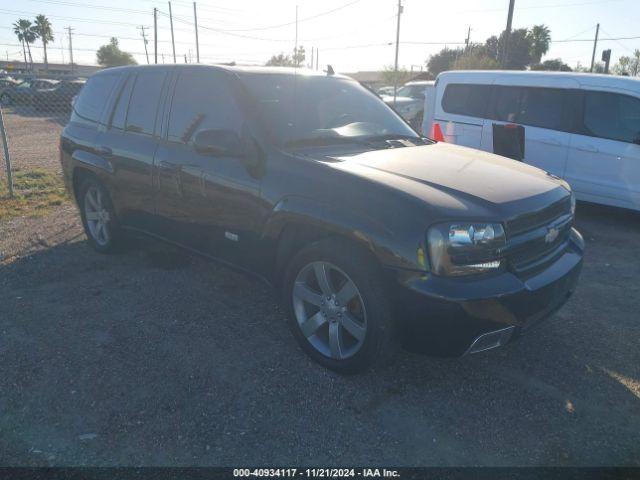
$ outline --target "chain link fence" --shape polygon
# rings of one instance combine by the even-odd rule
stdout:
[[[59,160],[59,135],[69,119],[73,99],[81,89],[85,80],[80,78],[47,76],[7,76],[0,79],[0,108],[2,112],[2,127],[5,139],[2,146],[3,163],[0,175],[0,220],[10,217],[26,214],[36,214],[44,212],[48,207],[62,203],[66,197],[61,176],[61,168]]]

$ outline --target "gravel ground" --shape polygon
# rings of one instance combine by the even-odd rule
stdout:
[[[541,328],[501,350],[460,359],[436,359],[404,352],[395,364],[360,376],[341,377],[314,364],[297,347],[268,287],[208,262],[157,243],[141,243],[129,252],[112,256],[96,255],[85,243],[75,207],[66,204],[44,218],[10,220],[0,226],[0,465],[315,465],[613,465],[640,465],[640,273],[640,215],[580,204],[578,224],[587,241],[586,261],[580,288],[566,306]]]
[[[60,134],[69,116],[61,112],[49,112],[43,113],[37,112],[31,107],[20,106],[16,107],[3,108],[3,115],[13,169],[22,169],[43,168],[57,172],[61,172],[58,149]],[[0,179],[4,179],[6,175],[4,161],[4,154],[0,153],[1,162],[0,167]]]

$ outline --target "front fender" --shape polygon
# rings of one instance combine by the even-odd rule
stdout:
[[[410,269],[414,270],[420,268],[418,261],[418,252],[419,244],[413,243],[414,247],[406,248],[406,239],[400,239],[381,222],[363,212],[358,212],[321,202],[303,196],[289,196],[282,199],[276,204],[266,222],[262,234],[264,240],[275,243],[286,226],[291,225],[300,225],[300,229],[306,226],[353,240],[370,250],[378,259],[382,265],[393,268]]]

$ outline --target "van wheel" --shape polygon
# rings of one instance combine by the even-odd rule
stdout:
[[[100,181],[94,178],[87,178],[82,183],[79,190],[79,206],[84,229],[89,242],[94,249],[101,253],[109,253],[114,251],[119,243],[120,233],[116,220],[114,210],[109,195],[107,191]]]
[[[290,327],[294,336],[304,351],[315,361],[328,368],[341,373],[355,373],[366,369],[375,364],[382,364],[390,360],[398,346],[392,322],[390,305],[381,270],[367,252],[348,242],[336,239],[325,239],[306,247],[293,258],[288,267],[283,285],[283,301],[287,311]]]

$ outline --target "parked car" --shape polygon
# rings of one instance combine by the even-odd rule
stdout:
[[[36,109],[42,111],[47,110],[70,111],[73,98],[79,93],[85,82],[84,80],[63,80],[51,88],[37,90],[33,96],[33,105]]]
[[[542,169],[564,179],[570,183],[578,199],[601,204],[640,210],[640,79],[608,75],[597,75],[553,72],[517,72],[509,71],[471,72],[443,72],[437,79],[434,105],[427,104],[426,109],[432,113],[425,116],[423,132],[431,132],[435,123],[447,142],[507,155]]]
[[[297,69],[183,65],[116,67],[92,75],[77,98],[70,121],[61,135],[61,160],[66,184],[77,201],[88,241],[99,252],[111,252],[123,244],[125,231],[142,232],[254,274],[276,287],[294,336],[306,353],[324,366],[339,371],[355,371],[384,360],[397,344],[398,333],[423,340],[435,349],[455,356],[499,347],[558,309],[575,289],[582,264],[583,240],[573,227],[574,201],[567,183],[536,168],[487,153],[431,141],[419,136],[373,93],[347,77]]]
[[[3,77],[5,78],[0,78],[0,92],[6,88],[9,87],[13,87],[17,86],[20,82],[10,77]]]
[[[397,94],[394,102],[393,88],[388,95],[382,95],[382,99],[389,105],[393,107],[412,127],[418,131],[422,128],[425,100],[428,92],[432,91],[435,81],[416,81],[414,82],[409,82],[397,89]]]
[[[57,84],[58,80],[44,79],[28,79],[18,83],[7,86],[0,91],[0,104],[5,106],[16,105],[31,105],[34,94],[37,90],[51,88]]]

